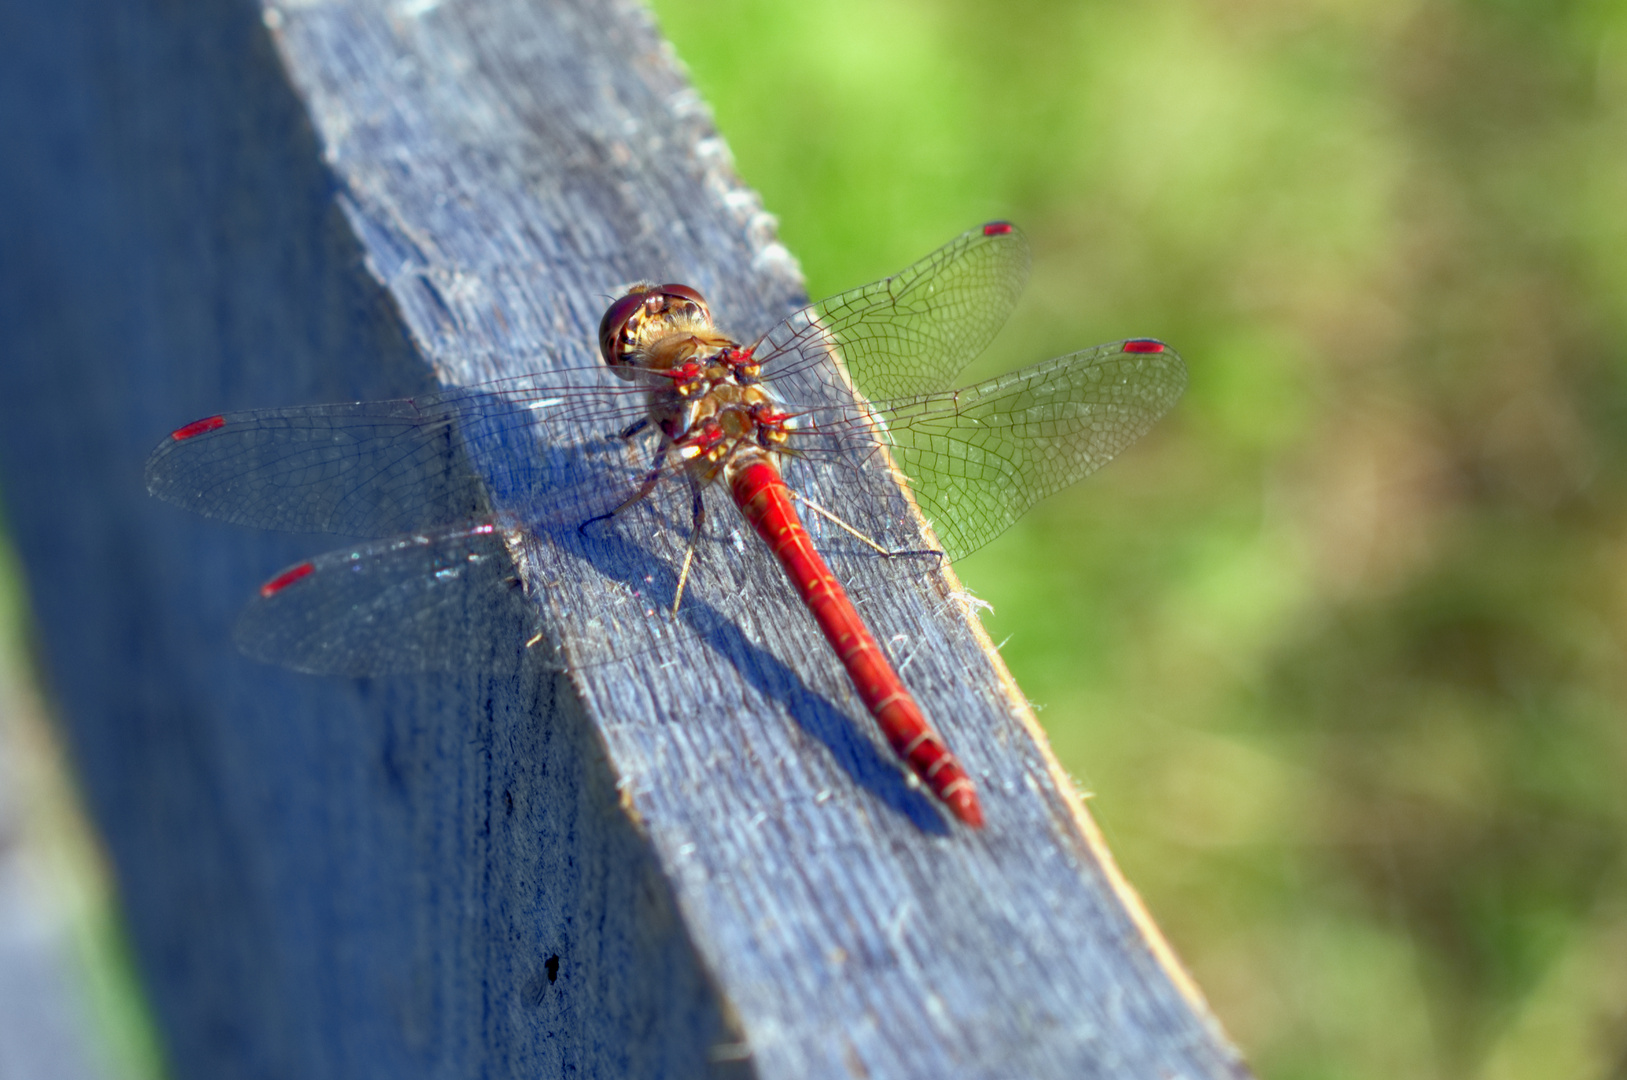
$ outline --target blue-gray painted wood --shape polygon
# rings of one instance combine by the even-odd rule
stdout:
[[[140,465],[161,434],[186,420],[225,409],[373,397],[593,360],[596,320],[616,286],[642,276],[693,283],[743,336],[766,329],[798,300],[800,280],[648,19],[633,5],[505,0],[316,0],[262,9],[241,0],[65,0],[0,10],[0,420],[4,495],[38,618],[45,669],[122,889],[135,948],[179,1076],[691,1076],[1231,1077],[1244,1068],[1134,919],[991,657],[949,597],[951,578],[856,583],[880,638],[907,653],[906,677],[980,783],[990,824],[980,835],[951,824],[893,763],[841,672],[765,556],[743,550],[729,582],[710,585],[727,629],[679,658],[480,677],[320,680],[253,664],[227,643],[235,608],[268,573],[333,542],[261,534],[193,519],[145,497]],[[554,609],[603,614],[609,636],[639,633],[614,615],[640,581],[538,549],[525,572]],[[652,551],[647,571],[658,594],[673,569]]]

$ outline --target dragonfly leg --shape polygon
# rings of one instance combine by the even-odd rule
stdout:
[[[651,422],[649,418],[645,417],[631,424],[619,432],[617,437],[623,441],[628,441],[649,426]]]
[[[898,551],[885,548],[872,538],[837,515],[816,503],[801,493],[791,490],[792,497],[804,503],[810,510],[833,523],[852,535],[884,557],[932,555],[941,558],[944,553],[931,549],[909,550]]]
[[[592,524],[612,518],[636,504],[651,494],[661,479],[663,465],[672,444],[664,440],[656,453],[650,469],[647,473],[638,490],[609,512],[597,515],[582,522],[578,529],[579,533],[583,533]]]
[[[671,611],[672,616],[676,619],[693,561],[697,538],[699,537],[704,519],[704,488],[691,477],[692,507],[692,526],[688,541]]]

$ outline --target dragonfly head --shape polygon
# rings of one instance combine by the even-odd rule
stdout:
[[[632,379],[636,370],[645,366],[644,353],[655,340],[677,331],[710,331],[712,327],[710,312],[705,300],[698,291],[686,285],[640,283],[632,286],[607,309],[601,321],[599,336],[602,356],[606,363],[625,378]]]

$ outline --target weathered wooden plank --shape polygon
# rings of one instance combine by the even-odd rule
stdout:
[[[339,0],[254,8],[228,0],[179,4],[79,1],[0,17],[9,51],[0,131],[17,154],[4,172],[0,306],[8,356],[4,480],[55,686],[126,896],[135,940],[182,1075],[523,1073],[655,1076],[751,1070],[765,1076],[1233,1076],[1243,1071],[1116,876],[1003,669],[942,575],[854,582],[880,637],[909,659],[904,674],[982,786],[989,828],[968,833],[906,782],[771,561],[748,550],[730,562],[739,577],[698,582],[695,599],[721,626],[682,655],[495,676],[323,681],[251,664],[225,644],[233,609],[267,573],[324,545],[197,522],[143,499],[139,464],[156,436],[185,419],[227,408],[370,397],[593,362],[597,318],[618,284],[645,277],[693,283],[742,336],[766,329],[798,300],[797,272],[647,19],[635,5]],[[670,545],[572,554],[536,545],[525,572],[554,615],[636,653],[642,625],[619,614],[635,592],[671,592]]]

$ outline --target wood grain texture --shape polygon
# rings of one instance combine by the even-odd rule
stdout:
[[[741,337],[764,331],[799,301],[799,276],[647,17],[633,4],[317,0],[260,9],[235,0],[77,0],[1,16],[0,134],[16,153],[0,173],[1,273],[5,493],[36,606],[50,679],[127,900],[132,935],[180,1075],[1013,1076],[1231,1077],[1245,1072],[1117,877],[997,658],[957,602],[951,574],[858,575],[848,586],[981,789],[990,824],[979,835],[954,825],[901,771],[767,555],[743,547],[695,584],[703,643],[655,663],[626,607],[669,592],[677,568],[666,541],[568,551],[528,544],[523,571],[566,647],[633,659],[494,678],[314,679],[251,664],[225,643],[234,608],[261,578],[324,544],[198,522],[145,499],[139,480],[144,453],[170,427],[220,409],[371,397],[593,362],[598,315],[617,286],[640,277],[691,283]]]

